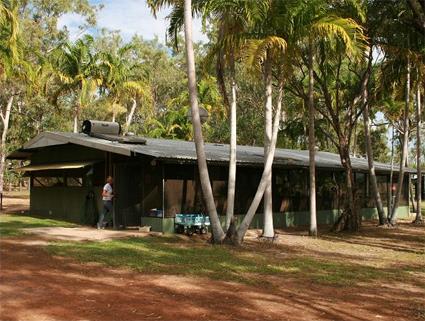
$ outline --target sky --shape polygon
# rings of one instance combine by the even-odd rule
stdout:
[[[97,5],[102,4],[104,7],[97,13],[97,24],[99,29],[105,28],[112,30],[119,30],[124,40],[128,42],[134,34],[140,35],[147,40],[153,39],[156,35],[160,42],[164,44],[167,25],[166,16],[170,11],[169,7],[160,11],[156,20],[153,16],[148,8],[145,0],[89,0],[90,4]],[[76,14],[66,14],[59,19],[58,26],[60,29],[66,26],[70,33],[71,39],[74,40],[84,34],[77,28],[84,24],[84,19],[80,16]],[[193,33],[194,41],[206,41],[206,36],[202,34],[202,27],[200,19],[195,19],[193,25]],[[95,30],[89,30],[88,32],[95,32]]]

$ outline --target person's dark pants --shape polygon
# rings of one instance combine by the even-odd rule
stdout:
[[[113,204],[111,200],[103,200],[103,209],[100,214],[99,219],[97,226],[99,228],[105,227],[104,226],[106,222],[104,222],[105,217],[109,216],[107,215],[113,212]]]

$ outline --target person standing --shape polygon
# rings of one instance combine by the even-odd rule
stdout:
[[[113,211],[113,196],[114,198],[113,189],[113,178],[109,175],[103,188],[102,193],[103,208],[99,217],[99,220],[97,224],[97,228],[100,229],[105,227],[105,222],[104,221],[106,216]]]

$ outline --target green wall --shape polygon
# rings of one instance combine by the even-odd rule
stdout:
[[[283,228],[309,225],[310,219],[308,210],[301,212],[295,212],[275,213],[273,214],[274,226],[276,228]],[[317,223],[321,225],[329,225],[334,223],[338,217],[338,210],[317,211]],[[364,220],[377,219],[378,217],[376,208],[361,208],[361,214]],[[262,213],[257,213],[254,217],[249,227],[258,229],[262,227],[263,221],[263,217]],[[397,218],[409,218],[409,206],[400,206],[397,211]],[[236,215],[236,222],[238,226],[245,215]],[[225,216],[219,216],[223,226],[225,223]]]
[[[63,220],[76,223],[91,224],[93,220],[95,220],[101,207],[100,192],[100,188],[76,187],[49,187],[45,188],[39,187],[32,187],[30,194],[30,213],[37,216],[41,216]],[[86,197],[90,191],[93,191],[96,198],[94,202],[87,201]]]
[[[163,218],[147,217],[142,217],[141,220],[141,225],[144,226],[151,226],[152,231],[168,233],[174,233],[174,218],[167,218],[161,219]]]

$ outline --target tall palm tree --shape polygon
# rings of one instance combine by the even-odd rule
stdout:
[[[98,57],[93,52],[93,38],[89,35],[85,35],[82,39],[78,39],[75,43],[66,43],[53,52],[53,64],[55,65],[61,84],[55,96],[55,101],[62,93],[77,92],[78,97],[74,107],[73,128],[74,133],[78,132],[78,122],[81,111],[81,109],[89,103],[95,91],[101,83],[101,78],[99,74],[97,61]]]
[[[211,1],[206,1],[203,8],[204,18],[211,17],[218,25],[218,32],[216,44],[212,48],[211,53],[215,54],[217,63],[221,67],[216,69],[218,71],[217,80],[224,79],[223,67],[228,66],[229,72],[229,79],[231,91],[230,108],[230,129],[229,162],[228,185],[227,197],[226,220],[226,229],[229,228],[234,215],[234,204],[236,184],[236,156],[237,134],[236,116],[237,114],[237,89],[235,65],[245,40],[246,33],[253,22],[264,14],[265,4],[261,2],[238,0],[215,0]],[[228,98],[225,89],[225,84],[220,86],[224,92],[224,97]]]
[[[309,235],[317,236],[316,192],[315,149],[315,135],[314,131],[315,113],[314,93],[315,71],[315,56],[321,52],[317,50],[321,44],[327,44],[328,47],[341,51],[350,56],[357,54],[362,46],[361,42],[364,38],[361,27],[357,22],[350,18],[346,18],[341,15],[341,8],[345,9],[343,5],[350,6],[356,2],[347,1],[347,4],[343,2],[341,7],[335,7],[329,4],[328,1],[318,0],[314,0],[307,3],[302,3],[300,8],[305,7],[295,19],[298,23],[299,27],[296,33],[301,45],[301,50],[307,51],[308,58],[305,62],[308,69],[308,92],[307,96],[309,115],[309,175],[310,215],[310,220]],[[347,175],[348,202],[352,211],[350,212],[355,212],[354,208],[354,199],[351,191],[353,190],[353,179],[352,175]],[[347,171],[352,172],[349,162],[345,161],[346,155],[341,155],[342,164],[349,167]],[[362,15],[359,7],[353,6],[358,15]]]
[[[416,150],[417,182],[416,189],[417,199],[416,214],[415,218],[414,223],[418,224],[422,223],[423,220],[421,212],[421,207],[422,185],[422,180],[421,157],[421,130],[422,126],[421,115],[421,86],[419,80],[417,84],[416,103]]]
[[[246,61],[256,69],[261,71],[264,81],[265,92],[264,113],[264,163],[266,163],[267,157],[271,150],[273,119],[273,72],[278,72],[279,95],[283,90],[283,84],[282,80],[284,70],[287,66],[284,60],[287,59],[285,52],[288,44],[285,38],[289,34],[287,29],[289,24],[286,18],[286,13],[287,7],[283,5],[281,1],[269,1],[269,5],[267,8],[267,19],[260,19],[254,24],[250,33],[251,37],[247,40]],[[267,178],[268,182],[264,195],[263,222],[263,229],[262,238],[271,239],[274,237],[272,187],[272,172],[270,171]]]
[[[236,124],[237,104],[237,89],[235,63],[241,56],[249,29],[257,21],[264,20],[269,6],[269,1],[223,0],[196,0],[192,9],[195,12],[199,11],[203,13],[203,19],[209,18],[218,25],[218,32],[216,41],[212,46],[206,60],[209,63],[214,57],[216,61],[217,80],[225,102],[229,101],[226,89],[224,68],[228,66],[231,97],[229,105],[230,117],[229,171],[228,178],[227,206],[226,211],[226,229],[228,229],[233,218],[234,214],[234,205],[236,182],[236,156],[237,134]],[[169,16],[170,20],[169,34],[175,37],[183,22],[181,9],[177,5]]]
[[[202,127],[200,118],[197,94],[197,88],[195,68],[195,61],[192,37],[192,13],[191,0],[184,0],[184,24],[185,42],[188,80],[188,86],[194,136],[200,180],[205,201],[208,212],[212,225],[213,240],[219,244],[224,238],[224,233],[219,220],[211,186],[206,159],[204,147],[204,142],[202,132]]]
[[[199,111],[195,67],[195,61],[192,36],[192,14],[194,9],[191,0],[184,0],[184,3],[177,0],[149,0],[148,4],[151,8],[154,14],[162,7],[166,5],[171,5],[177,10],[183,13],[186,55],[189,99],[190,103],[195,146],[197,157],[197,161],[201,186],[205,203],[211,223],[213,239],[214,243],[221,243],[225,235],[219,219],[212,191],[211,183],[208,171],[204,146],[204,141],[202,133],[202,128]]]

